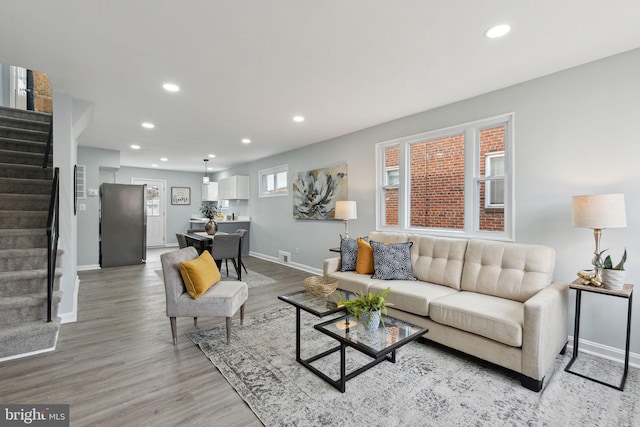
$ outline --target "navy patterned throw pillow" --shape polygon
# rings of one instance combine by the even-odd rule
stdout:
[[[356,267],[356,263],[358,247],[356,239],[348,238],[344,238],[340,235],[341,239],[340,247],[341,251],[341,271],[355,271]],[[368,238],[363,238],[368,241]]]
[[[373,279],[390,280],[418,280],[412,275],[411,254],[411,247],[414,242],[388,244],[372,241],[370,243],[373,250],[374,270]]]

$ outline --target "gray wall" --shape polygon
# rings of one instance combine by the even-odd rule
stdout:
[[[87,189],[99,189],[100,181],[99,174],[100,168],[116,169],[116,183],[130,184],[132,178],[165,180],[167,185],[166,193],[169,198],[171,187],[191,187],[191,205],[171,205],[168,198],[166,205],[166,231],[167,245],[178,245],[174,233],[186,231],[189,227],[189,219],[193,213],[198,215],[202,197],[201,189],[202,177],[200,173],[179,172],[154,169],[120,167],[120,152],[116,151],[80,146],[78,150],[78,164],[86,166]],[[77,211],[78,237],[78,264],[81,268],[94,267],[99,264],[99,197],[88,197],[78,202],[86,204],[86,211]]]
[[[375,228],[375,143],[515,111],[515,241],[550,245],[557,250],[555,276],[558,281],[573,282],[578,270],[589,268],[594,246],[592,230],[571,227],[571,199],[572,195],[625,192],[628,228],[604,230],[602,245],[619,257],[624,247],[628,249],[627,282],[637,283],[640,276],[640,185],[638,130],[636,124],[640,111],[640,50],[629,52],[450,105],[404,118],[225,171],[224,175],[245,174],[250,176],[250,198],[245,212],[252,217],[251,250],[276,259],[279,249],[291,252],[291,262],[321,269],[323,259],[330,256],[328,248],[339,244],[338,234],[344,231],[343,223],[336,221],[299,221],[292,218],[292,197],[259,198],[257,177],[259,169],[288,164],[290,180],[295,172],[347,162],[349,198],[358,202],[358,219],[350,222],[350,235],[363,235]],[[584,296],[581,338],[612,348],[605,351],[623,348],[626,319],[625,300],[588,294]],[[636,300],[632,327],[636,335],[640,327],[640,303]],[[633,352],[640,353],[640,339],[631,342]],[[573,329],[573,291],[570,312],[570,335]]]

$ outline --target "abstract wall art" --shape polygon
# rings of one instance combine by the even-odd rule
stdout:
[[[296,177],[292,185],[293,191],[293,215],[295,219],[310,220],[329,220],[334,219],[336,201],[347,199],[347,164],[334,166],[320,169],[316,169],[297,173]]]

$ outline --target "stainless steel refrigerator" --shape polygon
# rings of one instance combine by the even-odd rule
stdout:
[[[100,254],[99,258],[101,267],[108,267],[141,264],[146,262],[146,205],[145,201],[146,185],[106,184],[101,184],[100,189]]]

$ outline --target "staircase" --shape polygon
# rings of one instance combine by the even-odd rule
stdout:
[[[53,288],[52,321],[47,322],[48,266],[48,246],[47,223],[53,180],[52,157],[47,168],[43,167],[52,115],[0,107],[0,361],[55,349],[61,319],[57,315],[61,294],[59,287],[62,270],[59,266],[62,251],[58,251]]]

